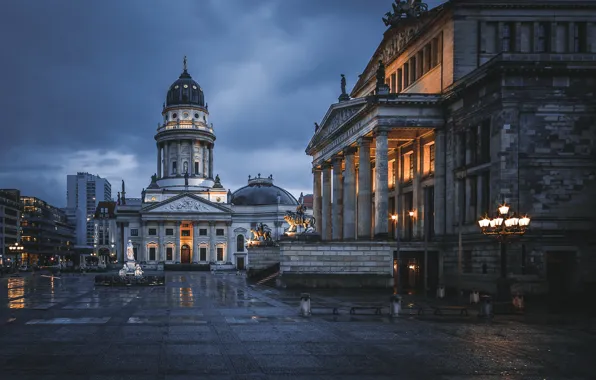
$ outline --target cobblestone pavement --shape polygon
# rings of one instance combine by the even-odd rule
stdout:
[[[92,275],[52,277],[34,276],[0,279],[0,379],[236,379],[556,379],[593,379],[596,373],[596,331],[590,321],[571,324],[528,323],[522,319],[496,317],[490,322],[477,318],[475,312],[468,316],[404,316],[394,319],[388,317],[386,308],[381,316],[365,311],[352,316],[343,308],[338,317],[325,310],[313,310],[314,315],[305,319],[297,315],[299,301],[297,292],[249,286],[241,275],[196,273],[168,273],[166,287],[94,287]],[[357,302],[386,300],[387,296],[360,291],[338,292],[311,291],[313,303],[342,303],[345,307]]]

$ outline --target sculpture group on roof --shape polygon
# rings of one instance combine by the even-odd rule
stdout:
[[[428,5],[420,0],[409,0],[405,1],[395,0],[392,6],[393,12],[387,12],[382,20],[386,26],[394,26],[398,24],[401,19],[408,18],[415,18],[420,17],[423,13],[428,11]]]

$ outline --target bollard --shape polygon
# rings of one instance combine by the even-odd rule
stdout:
[[[445,285],[441,284],[437,289],[437,298],[441,299],[445,297]]]
[[[470,293],[470,304],[478,304],[479,302],[479,292],[475,290]]]
[[[303,316],[310,316],[311,314],[311,309],[310,294],[308,293],[302,293],[300,297],[300,315]]]
[[[487,295],[481,297],[482,301],[480,304],[480,311],[478,316],[480,317],[489,318],[493,317],[493,307],[491,297]]]
[[[390,299],[390,313],[391,317],[398,317],[401,311],[401,297],[398,295],[392,295]]]

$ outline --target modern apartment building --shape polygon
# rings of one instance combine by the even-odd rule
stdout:
[[[12,245],[19,241],[19,225],[21,213],[20,195],[20,191],[15,189],[1,189],[0,192],[0,265],[2,265],[9,254],[8,246]]]
[[[21,229],[22,233],[21,240],[24,249],[20,260],[29,264],[50,265],[58,261],[61,257],[74,253],[73,249],[74,245],[74,229],[68,222],[66,214],[63,210],[53,206],[42,200],[34,197],[22,196],[21,199],[23,210],[21,221]]]
[[[107,179],[84,172],[79,172],[75,175],[67,175],[67,206],[65,210],[69,220],[73,223],[76,230],[76,245],[82,247],[93,247],[94,229],[93,218],[98,204],[102,201],[111,201],[111,184]]]

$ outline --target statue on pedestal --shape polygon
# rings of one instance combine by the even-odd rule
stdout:
[[[286,235],[295,234],[298,232],[298,227],[301,227],[303,229],[302,233],[313,233],[315,230],[315,218],[312,216],[306,214],[307,207],[303,203],[299,203],[299,204],[296,208],[296,212],[286,211],[284,219],[290,226],[285,232]]]
[[[134,251],[133,245],[131,240],[129,240],[127,244],[127,261],[130,261],[135,262]]]

